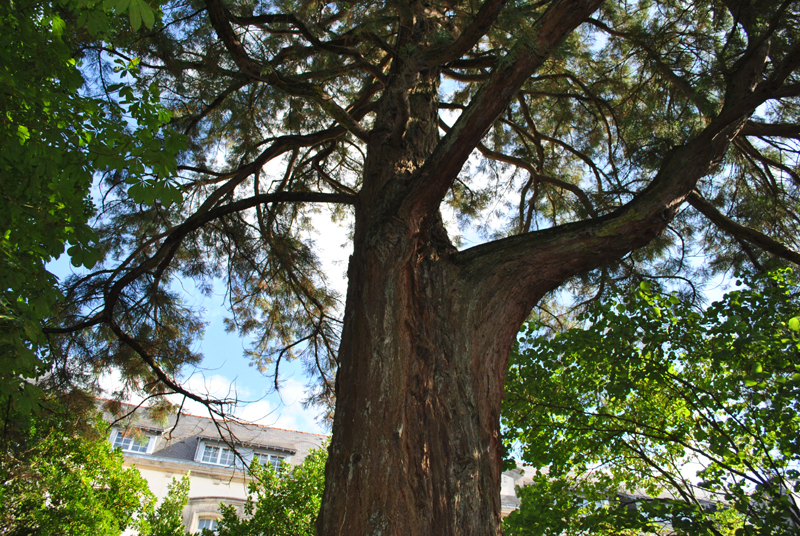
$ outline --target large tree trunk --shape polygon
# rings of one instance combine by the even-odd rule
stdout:
[[[487,535],[500,533],[500,482],[501,462],[499,415],[507,358],[519,324],[530,309],[530,304],[507,304],[504,291],[487,297],[462,276],[438,213],[421,221],[399,217],[394,209],[404,196],[404,186],[432,152],[438,140],[437,111],[438,72],[429,72],[402,83],[410,89],[384,95],[370,141],[364,184],[356,209],[354,248],[348,271],[349,283],[336,386],[337,404],[326,476],[326,487],[317,529],[318,535]]]
[[[380,240],[370,244],[363,228],[357,228],[355,249],[348,272],[350,282],[336,389],[337,405],[327,470],[325,496],[318,526],[318,535],[486,535],[499,533],[501,453],[499,431],[499,413],[508,354],[518,327],[531,305],[506,301],[514,289],[498,288],[492,297],[471,286],[451,259],[446,245],[411,237],[402,225],[388,225]]]

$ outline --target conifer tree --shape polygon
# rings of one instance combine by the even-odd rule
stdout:
[[[165,4],[150,33],[94,48],[99,62],[141,57],[140,89],[157,88],[173,115],[172,126],[190,140],[174,175],[157,169],[145,180],[120,170],[103,178],[98,236],[107,260],[89,273],[66,283],[64,312],[47,328],[53,353],[69,363],[124,367],[127,377],[155,392],[175,391],[222,409],[179,383],[180,364],[197,358],[191,343],[202,330],[202,318],[181,301],[179,279],[194,279],[202,289],[221,277],[227,285],[232,328],[251,339],[250,358],[266,371],[293,357],[303,359],[319,379],[313,400],[335,407],[318,534],[499,535],[501,451],[499,416],[508,356],[522,321],[561,287],[591,298],[634,280],[669,278],[690,287],[732,267],[760,270],[773,263],[797,263],[798,111],[800,48],[800,2],[793,0],[483,0],[389,0],[383,3],[231,0],[174,0]],[[328,288],[307,232],[315,214],[324,211],[353,224],[347,293],[340,301]],[[463,229],[484,231],[486,242],[461,248],[441,215],[452,210]],[[710,260],[706,267],[689,261],[698,253]],[[167,195],[164,184],[176,185],[182,195]]]

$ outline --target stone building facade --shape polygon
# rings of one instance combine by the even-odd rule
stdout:
[[[257,457],[262,465],[285,462],[293,466],[301,463],[312,449],[320,448],[328,436],[252,424],[216,422],[210,418],[183,413],[170,416],[166,423],[158,423],[149,418],[146,409],[123,404],[121,418],[105,413],[106,421],[113,424],[108,439],[113,446],[122,449],[126,466],[135,466],[147,481],[152,492],[159,499],[164,497],[172,480],[190,472],[189,500],[183,515],[184,524],[189,532],[198,532],[203,528],[215,529],[221,503],[234,505],[241,514],[247,496],[248,486],[247,466]],[[502,515],[506,516],[519,506],[514,486],[524,486],[529,480],[519,468],[502,473],[501,492]]]
[[[171,415],[166,423],[158,423],[149,418],[146,410],[123,404],[121,420],[107,413],[106,421],[113,424],[108,438],[113,446],[123,451],[126,466],[135,466],[147,481],[152,492],[160,499],[166,495],[172,479],[190,473],[189,501],[184,511],[184,524],[189,532],[196,532],[203,528],[215,528],[221,502],[233,505],[241,512],[247,495],[248,479],[246,467],[257,457],[262,465],[269,464],[276,466],[283,461],[292,465],[301,464],[311,449],[319,448],[328,436],[252,424],[216,422],[210,418],[187,414]]]

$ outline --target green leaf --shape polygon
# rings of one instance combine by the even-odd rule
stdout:
[[[111,5],[117,14],[121,15],[125,13],[129,8],[131,0],[110,0],[109,4]]]
[[[180,188],[174,187],[170,187],[166,195],[168,205],[175,204],[180,204],[183,200],[183,196]]]
[[[83,262],[83,250],[79,246],[75,245],[68,248],[67,252],[70,257],[71,264],[76,267],[82,266]]]
[[[29,323],[24,324],[24,331],[26,335],[29,340],[34,341],[38,338],[40,331],[36,327]]]
[[[155,14],[152,8],[146,3],[141,3],[141,14],[142,20],[146,28],[151,29],[153,28],[155,21]]]
[[[788,325],[791,330],[796,331],[800,331],[800,317],[794,317],[789,320]]]
[[[132,29],[137,32],[140,28],[142,23],[141,4],[142,6],[141,0],[131,0],[130,5],[128,10]]]
[[[52,29],[55,36],[60,37],[63,33],[66,26],[64,20],[55,14],[52,19],[51,24]]]
[[[643,291],[625,295],[628,314],[620,316],[614,309],[621,296],[614,296],[592,307],[588,320],[553,337],[542,337],[514,349],[514,373],[507,386],[508,397],[501,414],[502,424],[517,432],[505,442],[521,450],[523,459],[550,468],[541,481],[553,484],[559,474],[570,474],[569,492],[554,497],[553,487],[539,489],[536,498],[523,494],[519,516],[505,518],[506,535],[588,534],[585,513],[578,517],[564,507],[575,499],[577,483],[594,481],[598,476],[590,468],[601,466],[612,482],[603,491],[611,497],[623,486],[657,494],[674,486],[666,480],[680,481],[681,475],[675,474],[674,461],[695,453],[713,460],[698,477],[709,491],[721,497],[729,489],[724,482],[736,479],[744,461],[765,480],[774,473],[760,461],[768,457],[781,467],[798,462],[793,443],[800,432],[800,419],[796,419],[800,389],[800,364],[794,380],[781,383],[792,363],[794,337],[786,344],[785,311],[796,311],[800,297],[797,285],[775,284],[777,290],[766,297],[762,282],[730,294],[703,312],[660,305],[673,300],[655,290],[651,296]],[[670,518],[679,516],[686,534],[706,534],[704,527],[720,528],[721,519],[678,500],[666,506]],[[590,516],[615,530],[596,534],[657,534],[648,530],[625,531],[611,512],[595,512]],[[726,529],[716,533],[728,534],[745,524],[749,510],[726,509]],[[655,314],[658,307],[671,323],[662,323]],[[636,448],[630,448],[628,438],[636,434]],[[775,500],[769,507],[783,512]],[[641,512],[656,512],[643,504]],[[653,474],[669,475],[665,480]]]
[[[76,414],[72,407],[60,407],[45,398],[41,403],[53,412],[37,412],[34,397],[30,396],[16,404],[12,413],[15,441],[6,446],[6,454],[17,462],[3,465],[4,486],[1,491],[4,505],[16,505],[5,509],[3,516],[4,526],[15,528],[33,526],[44,527],[36,534],[119,534],[135,520],[148,516],[156,501],[138,470],[123,467],[124,460],[120,452],[113,449],[106,438],[105,425],[84,412]],[[42,392],[31,389],[31,394],[42,398]],[[23,429],[19,423],[28,423]]]
[[[17,134],[19,141],[19,145],[24,145],[27,140],[30,139],[30,133],[28,128],[22,125],[17,125]]]

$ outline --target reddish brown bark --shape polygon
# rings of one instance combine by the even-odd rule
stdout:
[[[355,244],[348,271],[349,285],[337,383],[337,406],[327,471],[324,505],[318,523],[318,534],[420,534],[499,534],[499,502],[500,462],[499,412],[508,353],[518,326],[536,297],[517,302],[507,299],[514,289],[500,287],[495,295],[485,295],[465,274],[437,216],[426,218],[424,228],[396,217],[387,217],[396,185],[411,180],[408,171],[420,166],[434,149],[437,136],[435,114],[436,75],[421,78],[405,112],[410,127],[402,133],[394,130],[377,137],[369,161],[380,168],[366,171],[384,179],[382,189],[363,189],[357,208]],[[399,104],[386,97],[381,111],[397,118]]]
[[[483,296],[470,285],[444,246],[422,247],[399,227],[386,233],[377,247],[358,247],[351,260],[348,275],[351,281],[337,384],[337,408],[326,478],[325,515],[321,515],[317,534],[499,534],[499,490],[500,472],[499,413],[507,358],[517,327],[529,308],[505,299],[514,289],[501,288],[495,297]]]

